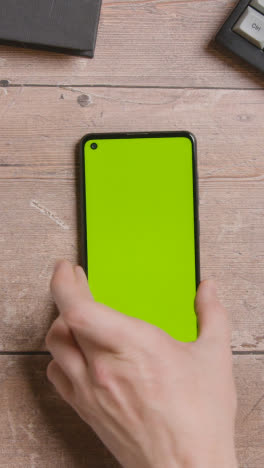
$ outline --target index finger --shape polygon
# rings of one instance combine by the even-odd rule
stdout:
[[[51,282],[51,290],[53,297],[61,315],[70,328],[82,336],[105,348],[118,352],[131,336],[131,318],[102,304],[95,302],[89,288],[87,279],[85,274],[81,267],[72,267],[70,262],[63,260],[58,263],[55,269]]]

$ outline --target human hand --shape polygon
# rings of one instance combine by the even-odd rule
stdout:
[[[127,316],[94,301],[89,289],[87,279],[81,267],[72,267],[68,261],[62,261],[57,264],[51,283],[51,290],[60,314],[49,331],[46,342],[53,358],[48,367],[47,375],[60,394],[93,429],[121,464],[125,468],[237,468],[234,444],[234,424],[236,409],[236,395],[232,373],[232,357],[230,347],[230,333],[227,314],[222,305],[218,302],[214,282],[208,281],[201,283],[196,298],[196,308],[199,324],[199,337],[195,343],[179,343],[163,331],[143,321]]]

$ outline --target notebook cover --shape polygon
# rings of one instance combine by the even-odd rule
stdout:
[[[45,49],[60,52],[92,57],[94,52],[101,6],[101,0],[0,0],[0,43],[11,45],[17,45],[25,47]]]

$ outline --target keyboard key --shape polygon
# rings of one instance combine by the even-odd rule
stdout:
[[[264,14],[264,0],[252,0],[251,2],[251,6],[258,10],[260,12]]]
[[[218,32],[216,37],[216,41],[264,73],[264,55],[263,38],[264,0],[239,0],[234,9],[221,28]]]
[[[235,32],[244,37],[250,42],[255,45],[260,49],[264,49],[264,16],[252,8],[248,7],[235,25],[233,29]]]

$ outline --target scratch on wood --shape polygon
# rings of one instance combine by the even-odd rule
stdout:
[[[173,97],[173,98],[166,101],[158,102],[151,102],[139,101],[131,99],[125,99],[118,97],[105,96],[101,94],[93,93],[95,92],[90,92],[89,96],[88,97],[90,100],[89,104],[93,102],[91,96],[97,97],[97,98],[112,102],[124,103],[148,106],[159,106],[173,104],[178,99],[177,97]],[[83,90],[82,90],[68,86],[60,85],[59,88],[62,89],[73,92],[74,93],[79,93],[81,94],[80,99],[83,94]]]
[[[262,395],[253,406],[246,416],[244,418],[242,422],[243,425],[246,421],[247,421],[249,417],[253,412],[259,405],[262,401],[264,398],[264,392]]]
[[[4,117],[9,110],[9,109],[13,107],[15,103],[15,100],[11,101],[10,101],[8,105],[7,103],[7,105],[3,110],[0,116],[1,120]]]
[[[9,302],[4,302],[3,306],[3,310],[1,319],[4,324],[10,326],[10,324],[14,323],[14,319],[16,312],[16,307],[13,303]]]
[[[27,435],[30,441],[38,442],[37,441],[37,440],[34,436],[30,429],[28,429],[21,424],[20,427]]]
[[[116,102],[140,105],[149,106],[159,106],[173,104],[177,99],[178,98],[174,97],[173,98],[166,101],[158,102],[151,102],[139,101],[131,99],[124,99],[119,97],[117,98],[112,97],[108,96],[104,96],[93,92],[89,94],[100,99],[102,99],[108,101],[112,101]]]
[[[241,343],[254,344],[254,339],[251,334],[250,332],[240,330],[240,331],[233,330],[232,333],[232,345],[239,349],[241,345]]]
[[[69,228],[69,226],[62,220],[48,209],[35,200],[31,200],[30,205],[31,207],[35,208],[39,211],[46,216],[47,216],[54,222],[63,229],[68,230]]]
[[[32,453],[30,456],[30,461],[31,465],[30,468],[37,468],[37,466],[39,466],[38,460],[39,456],[37,453]]]
[[[8,422],[12,433],[13,440],[15,443],[16,439],[16,429],[13,419],[12,415],[9,408],[9,401],[8,403],[7,414],[8,418]]]
[[[241,177],[242,176],[232,177],[234,176],[228,177],[229,176],[217,177],[212,176],[204,177],[200,177],[199,180],[201,182],[227,182],[225,181],[234,182],[240,182],[263,181],[264,179],[264,174],[260,174],[262,175],[255,176]]]
[[[41,278],[47,278],[48,276],[48,271],[52,269],[52,266],[48,264],[46,264],[41,270],[38,277]]]
[[[70,86],[60,85],[57,86],[61,89],[67,90],[65,91],[70,91],[74,93],[78,93],[83,94],[83,90],[78,89]]]
[[[17,293],[17,298],[20,299],[24,297],[25,297],[29,290],[28,286],[27,288],[24,288]]]
[[[10,109],[11,108],[16,104],[16,99],[13,99],[3,110],[0,116],[1,120],[4,116],[6,116],[7,113]],[[19,89],[18,93],[17,93],[20,97],[20,95],[23,91],[23,87],[22,85]],[[5,94],[8,94],[6,90],[4,90]]]
[[[217,238],[217,242],[219,242],[228,234],[233,234],[239,232],[242,227],[241,211],[238,211],[234,220],[233,221],[232,225],[224,224],[222,225],[221,230],[218,235]]]

